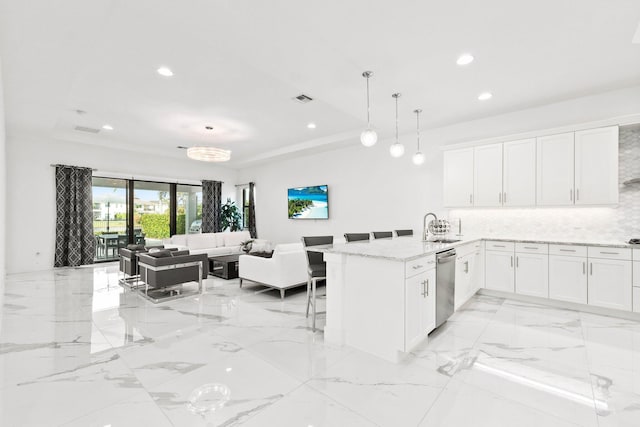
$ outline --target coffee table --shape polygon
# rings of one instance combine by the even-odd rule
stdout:
[[[240,254],[234,254],[230,255],[209,257],[209,274],[218,277],[228,280],[238,278],[238,262]]]

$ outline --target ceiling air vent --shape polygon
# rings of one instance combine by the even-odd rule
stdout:
[[[301,94],[293,98],[295,100],[299,102],[304,104],[312,101],[314,99],[304,94]]]
[[[77,131],[85,132],[90,133],[96,134],[100,132],[100,129],[93,128],[82,126],[76,126],[74,129]]]

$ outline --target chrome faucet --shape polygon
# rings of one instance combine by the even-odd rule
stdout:
[[[437,221],[438,220],[436,215],[433,213],[428,213],[424,216],[423,221],[423,234],[422,236],[424,241],[427,241],[428,239],[428,234],[427,217],[431,215],[432,216],[433,216],[435,221]]]

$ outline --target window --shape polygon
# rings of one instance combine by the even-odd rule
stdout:
[[[202,206],[202,186],[181,185],[177,185],[176,193],[177,197],[176,224],[176,234],[192,234],[201,232]]]
[[[199,233],[202,215],[202,186],[181,184],[132,180],[97,177],[93,177],[93,223],[96,242],[95,261],[109,261],[118,259],[118,250],[131,243],[149,246],[161,245],[163,240],[173,234]]]
[[[242,189],[242,205],[243,227],[244,229],[248,229],[249,225],[249,212],[250,200],[249,196],[250,190],[249,192],[249,187],[246,187]]]

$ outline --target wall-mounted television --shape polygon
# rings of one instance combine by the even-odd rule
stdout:
[[[288,189],[288,217],[291,219],[329,219],[328,190],[328,185],[320,185],[318,186],[297,187]]]

